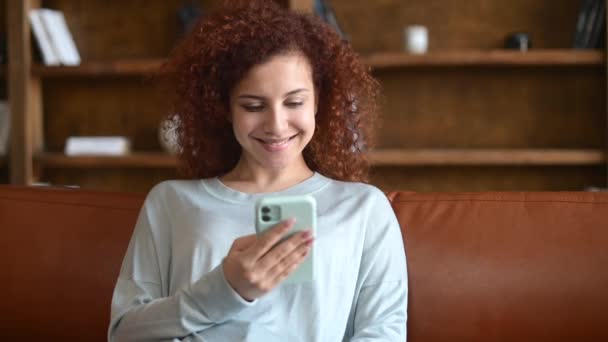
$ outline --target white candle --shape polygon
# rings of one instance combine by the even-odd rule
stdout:
[[[410,53],[417,54],[423,54],[427,52],[428,46],[428,30],[425,26],[417,25],[412,25],[404,28],[404,46],[406,51]]]

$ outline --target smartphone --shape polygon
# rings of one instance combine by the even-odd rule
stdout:
[[[281,241],[281,242],[301,231],[306,230],[311,230],[313,236],[316,236],[316,202],[313,196],[306,195],[300,195],[296,196],[280,196],[264,197],[257,201],[255,211],[256,209],[256,232],[258,236],[283,221],[292,217],[297,220],[294,225]],[[300,283],[314,280],[314,247],[312,247],[305,259],[283,282],[286,283]]]

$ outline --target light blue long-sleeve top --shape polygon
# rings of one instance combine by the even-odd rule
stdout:
[[[380,190],[368,184],[336,181],[315,173],[311,178],[280,192],[261,194],[247,194],[228,187],[218,179],[164,181],[150,191],[141,210],[113,293],[109,339],[113,341],[252,341],[261,342],[284,341],[406,341],[408,285],[405,254],[398,222],[388,200]],[[255,200],[265,195],[291,195],[310,194],[317,200],[317,229],[314,244],[315,281],[296,284],[281,284],[265,295],[252,302],[245,301],[224,279],[221,264],[235,238],[254,233]]]

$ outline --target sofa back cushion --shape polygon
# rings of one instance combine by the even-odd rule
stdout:
[[[1,273],[2,297],[0,304],[0,340],[47,341],[105,341],[109,321],[112,292],[144,195],[92,192],[76,190],[28,188],[0,186],[0,260],[4,261]]]
[[[608,340],[606,313],[608,300],[608,194],[590,193],[452,193],[423,194],[401,192],[389,194],[401,225],[407,251],[410,290],[408,341],[493,341],[526,340],[545,341],[568,340]],[[0,260],[4,260],[0,278],[4,296],[0,304],[0,335],[1,339],[106,341],[112,292],[144,195],[61,189],[49,189],[0,186]]]
[[[401,192],[389,194],[404,234],[408,262],[410,299],[409,306],[408,341],[564,341],[569,340],[608,341],[608,193],[446,193],[426,194]]]

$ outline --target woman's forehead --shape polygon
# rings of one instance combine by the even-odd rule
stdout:
[[[275,94],[284,94],[299,89],[306,89],[312,91],[313,84],[311,67],[307,59],[303,56],[298,54],[293,53],[277,55],[262,63],[251,68],[240,81],[235,86],[234,92],[236,93],[253,91],[262,93]]]

